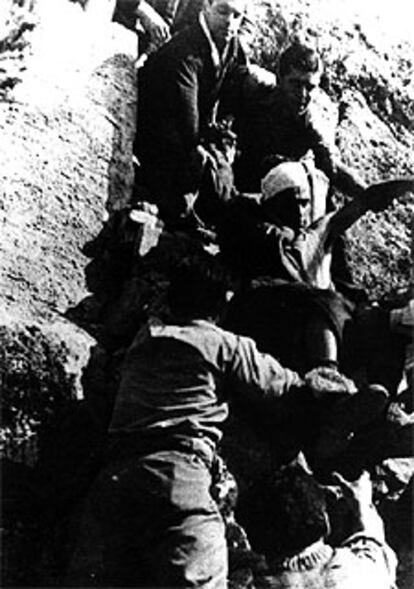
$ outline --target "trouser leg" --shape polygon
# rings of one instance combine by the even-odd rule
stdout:
[[[310,367],[321,365],[337,364],[338,360],[338,348],[337,339],[334,332],[323,318],[315,316],[309,319],[306,329],[305,340],[306,352]]]
[[[178,452],[161,452],[137,461],[129,460],[103,473],[98,484],[99,514],[104,530],[106,583],[111,586],[200,587],[208,589],[219,589],[227,586],[227,554],[223,521],[216,505],[210,495],[211,475],[205,463],[195,455],[188,455]]]
[[[151,560],[151,569],[156,573],[156,587],[202,587],[206,589],[222,589],[227,587],[227,550],[225,538],[224,522],[218,512],[192,513],[180,517],[180,521],[169,525]]]

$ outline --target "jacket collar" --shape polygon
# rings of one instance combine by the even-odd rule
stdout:
[[[276,563],[277,568],[289,571],[299,572],[318,568],[328,562],[332,558],[333,552],[333,548],[327,544],[322,540],[318,540],[317,542],[307,547],[297,554],[286,558]]]
[[[222,68],[228,60],[228,56],[231,55],[232,51],[234,52],[234,40],[230,41],[221,55],[216,44],[213,39],[204,14],[203,12],[200,12],[199,17],[199,23],[204,35],[207,40],[209,47],[211,57],[214,67],[218,70]]]

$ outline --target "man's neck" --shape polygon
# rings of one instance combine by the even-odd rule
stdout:
[[[229,43],[225,44],[223,47],[219,46],[213,38],[210,31],[207,21],[203,12],[201,12],[199,16],[199,23],[210,46],[211,52],[212,61],[216,67],[221,67],[225,59],[227,53],[229,49]]]

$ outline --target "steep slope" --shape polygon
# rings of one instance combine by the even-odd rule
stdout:
[[[336,113],[336,141],[345,163],[353,166],[368,183],[396,176],[414,173],[414,43],[407,23],[414,16],[412,5],[406,0],[399,0],[391,5],[381,2],[365,6],[355,1],[301,0],[255,0],[254,7],[258,25],[253,40],[253,55],[264,66],[274,70],[279,52],[293,38],[303,39],[318,48],[325,64],[323,86]],[[414,206],[412,198],[382,214],[366,216],[348,232],[348,250],[349,260],[356,280],[368,289],[373,298],[377,298],[408,284],[411,266],[410,235]]]

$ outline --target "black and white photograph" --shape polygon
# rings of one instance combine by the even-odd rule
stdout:
[[[414,579],[414,5],[410,0],[23,0],[0,1],[0,588],[95,589],[413,589]]]

